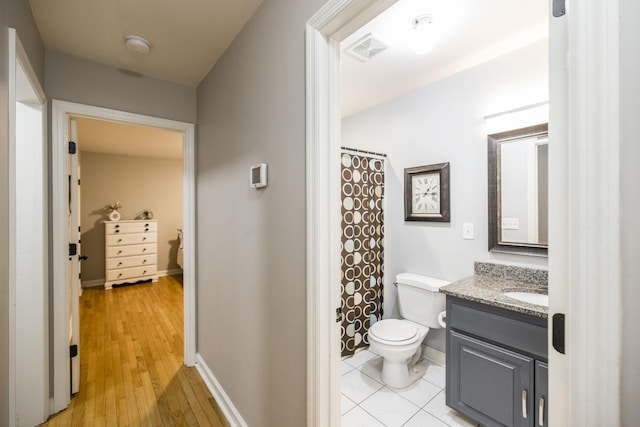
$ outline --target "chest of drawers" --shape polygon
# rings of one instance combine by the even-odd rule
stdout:
[[[105,290],[109,290],[114,285],[150,280],[154,282],[158,280],[157,271],[157,220],[128,220],[124,221],[105,221]]]

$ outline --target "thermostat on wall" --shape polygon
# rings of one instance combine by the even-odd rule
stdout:
[[[250,188],[261,188],[267,186],[267,163],[261,163],[251,167],[250,170]]]

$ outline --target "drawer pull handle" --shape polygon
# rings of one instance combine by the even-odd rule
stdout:
[[[525,419],[527,419],[527,390],[522,390],[522,417]]]
[[[539,424],[540,427],[544,427],[544,406],[545,404],[544,397],[540,397],[539,400],[539,412],[538,416]]]

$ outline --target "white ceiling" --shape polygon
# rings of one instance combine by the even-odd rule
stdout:
[[[78,146],[81,151],[167,159],[182,159],[183,148],[183,134],[180,132],[167,130],[80,117],[76,117],[78,133]]]
[[[548,37],[548,0],[399,0],[397,3],[342,42],[342,113],[343,117],[388,100],[402,94],[454,74]],[[415,17],[428,13],[436,16],[434,21],[439,33],[439,42],[429,54],[422,56],[417,55],[408,48],[405,40],[411,31],[411,22]],[[391,47],[364,64],[344,51],[368,33],[373,33]]]
[[[149,76],[194,87],[198,85],[260,5],[262,0],[92,0],[29,0],[34,18],[46,48],[89,60]],[[152,44],[148,55],[137,55],[129,52],[124,45],[124,37],[131,34],[146,38]]]

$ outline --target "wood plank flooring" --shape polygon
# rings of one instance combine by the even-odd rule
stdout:
[[[101,288],[85,289],[80,300],[80,366],[81,371],[80,390],[72,399],[67,409],[51,417],[44,426],[229,426],[220,409],[195,369],[183,366],[183,295],[180,276],[160,277],[157,283],[141,284],[105,291]]]

